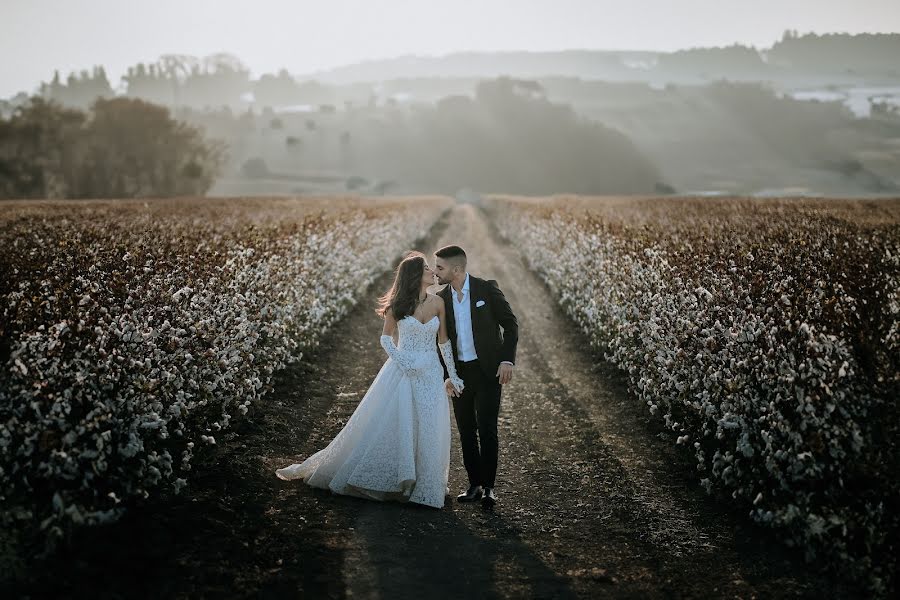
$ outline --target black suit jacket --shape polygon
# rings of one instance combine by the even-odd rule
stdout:
[[[505,360],[515,363],[518,334],[518,325],[516,317],[504,295],[495,280],[485,280],[474,276],[469,273],[469,300],[475,349],[480,366],[488,377],[495,377],[500,363]],[[456,369],[460,373],[457,345],[457,338],[452,286],[448,284],[437,294],[444,299],[447,331],[450,340]],[[479,307],[476,306],[479,300],[484,300],[485,304]],[[444,364],[444,377],[449,376]]]

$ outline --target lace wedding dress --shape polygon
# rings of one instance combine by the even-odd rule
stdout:
[[[302,462],[276,470],[276,475],[283,480],[303,479],[307,484],[337,493],[379,500],[409,501],[439,508],[443,507],[448,488],[451,431],[448,398],[443,383],[443,370],[437,351],[442,352],[455,387],[462,390],[462,382],[455,373],[449,340],[443,344],[436,344],[439,321],[437,315],[425,323],[410,315],[398,321],[399,345],[395,347],[390,336],[381,336],[381,343],[389,356],[345,426],[327,446]]]

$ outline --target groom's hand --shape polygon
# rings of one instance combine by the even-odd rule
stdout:
[[[499,384],[504,385],[511,381],[513,373],[513,365],[509,363],[505,362],[499,365],[496,376],[499,378]]]

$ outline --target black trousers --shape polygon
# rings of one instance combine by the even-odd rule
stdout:
[[[498,417],[502,387],[497,377],[488,377],[481,368],[477,360],[460,363],[460,376],[464,383],[464,389],[460,396],[452,398],[456,423],[459,431],[464,463],[468,476],[470,485],[480,485],[484,487],[494,487],[498,461]]]

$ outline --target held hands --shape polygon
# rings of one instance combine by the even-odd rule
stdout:
[[[438,347],[440,351],[449,376],[445,381],[445,389],[449,397],[458,397],[464,388],[464,384],[461,378],[457,375],[450,341],[449,339],[442,343],[438,343]]]
[[[446,393],[451,397],[459,397],[464,389],[464,382],[455,373],[451,373],[444,383]]]
[[[456,397],[460,396],[460,392],[455,388],[451,379],[447,378],[444,383],[445,390],[448,396],[452,397]]]
[[[513,372],[513,365],[509,363],[504,362],[499,365],[496,375],[499,379],[499,384],[504,385],[510,382],[512,378]]]

